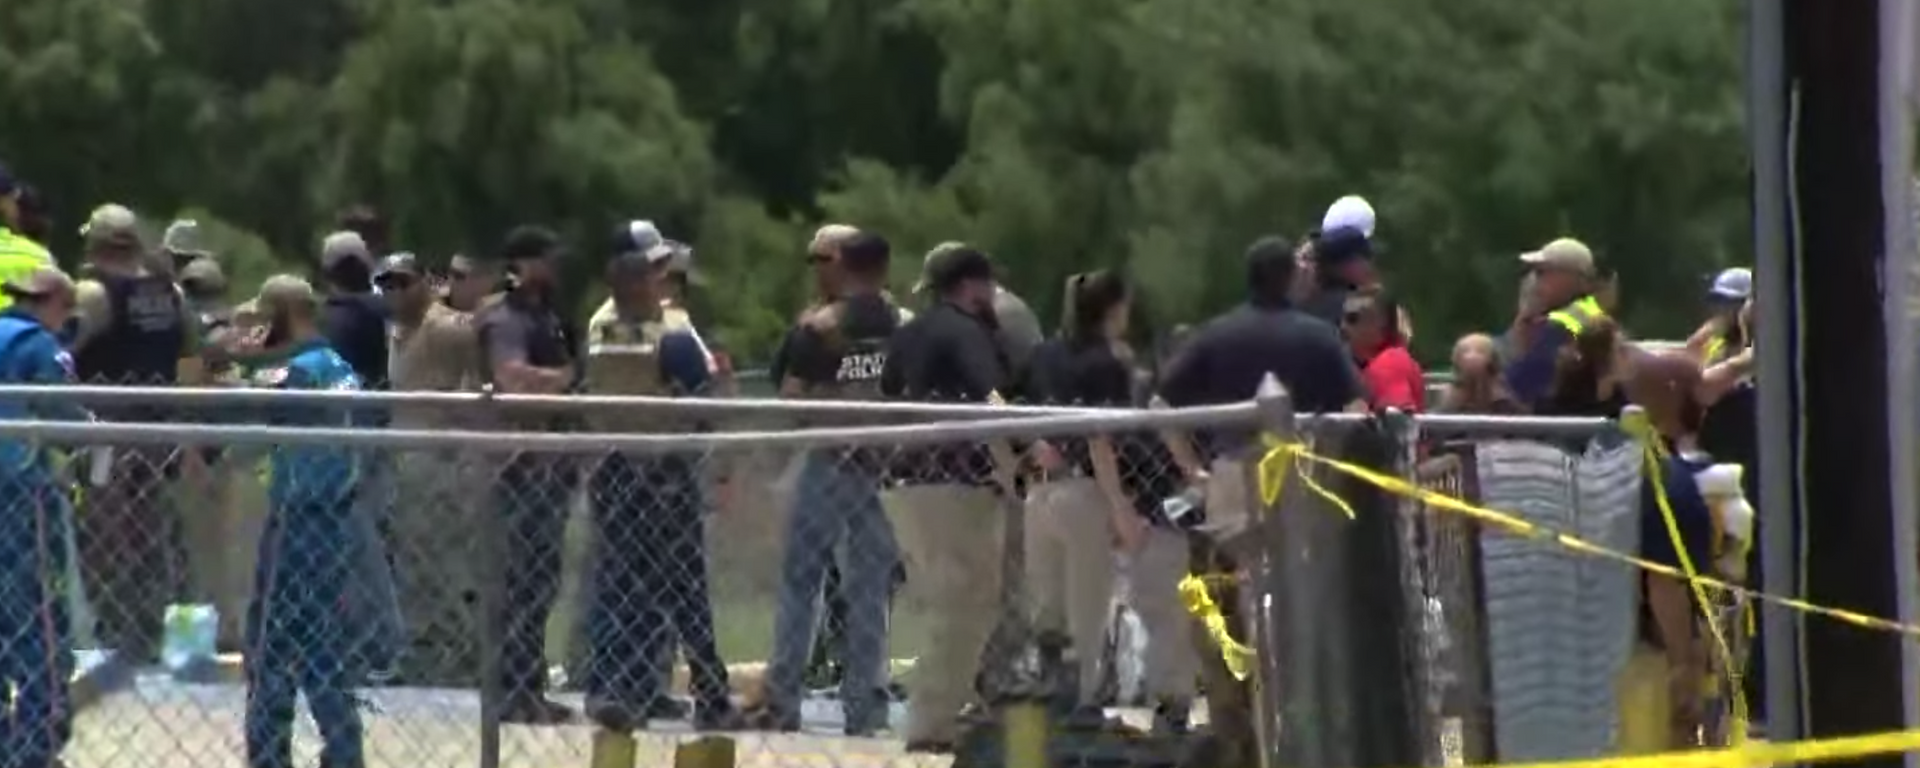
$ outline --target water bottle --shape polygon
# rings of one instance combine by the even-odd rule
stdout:
[[[1163,500],[1160,506],[1161,512],[1167,521],[1177,527],[1186,527],[1186,518],[1201,507],[1205,500],[1205,489],[1197,485],[1192,485],[1176,495]]]
[[[106,486],[110,480],[113,468],[114,455],[112,447],[102,446],[88,449],[88,466],[89,474],[88,481],[90,486],[98,488]]]
[[[190,682],[207,682],[217,666],[216,645],[218,626],[218,612],[215,606],[206,604],[168,605],[164,614],[165,628],[162,647],[162,662],[175,678]]]

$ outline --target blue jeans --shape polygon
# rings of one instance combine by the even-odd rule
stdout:
[[[841,549],[841,587],[846,606],[844,677],[840,689],[850,725],[885,716],[883,701],[888,588],[899,554],[892,530],[878,498],[878,480],[871,474],[843,468],[838,451],[818,451],[806,456],[795,485],[794,504],[788,519],[775,628],[775,641],[767,681],[769,701],[777,707],[794,712],[801,692],[801,679],[815,635],[821,590],[826,570],[837,549]]]
[[[0,625],[9,631],[0,641],[0,710],[12,709],[12,717],[0,718],[0,767],[47,765],[62,750],[70,735],[72,713],[67,688],[72,671],[71,628],[63,586],[67,573],[69,549],[66,515],[60,489],[47,479],[12,473],[0,481]]]
[[[245,736],[248,764],[254,768],[291,768],[295,705],[303,693],[323,741],[320,766],[363,766],[363,725],[352,688],[356,677],[347,657],[360,642],[344,631],[360,618],[343,610],[342,602],[351,603],[345,591],[357,587],[354,545],[359,509],[350,501],[327,501],[311,503],[276,503],[260,542],[254,597],[249,613]]]

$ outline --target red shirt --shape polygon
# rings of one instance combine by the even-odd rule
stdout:
[[[1362,371],[1364,380],[1371,394],[1370,403],[1377,409],[1395,408],[1410,413],[1424,412],[1425,406],[1425,384],[1423,371],[1404,346],[1391,346],[1382,350],[1365,363]]]

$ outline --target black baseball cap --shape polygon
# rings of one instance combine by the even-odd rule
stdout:
[[[397,252],[389,255],[381,261],[374,275],[374,280],[379,281],[399,277],[419,277],[424,274],[423,268],[416,254],[409,252]]]
[[[1372,258],[1374,254],[1372,243],[1362,230],[1350,227],[1340,227],[1321,232],[1314,244],[1313,252],[1318,262],[1323,265],[1332,265],[1354,260]]]
[[[534,260],[557,257],[565,251],[559,235],[552,230],[545,227],[534,225],[523,225],[515,228],[509,232],[500,253],[501,258],[506,261]]]

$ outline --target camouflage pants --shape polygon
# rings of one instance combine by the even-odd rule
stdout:
[[[396,457],[396,504],[392,514],[393,553],[401,609],[409,635],[401,671],[409,684],[468,685],[478,681],[480,646],[480,536],[488,478],[477,459],[433,452],[411,452]]]

